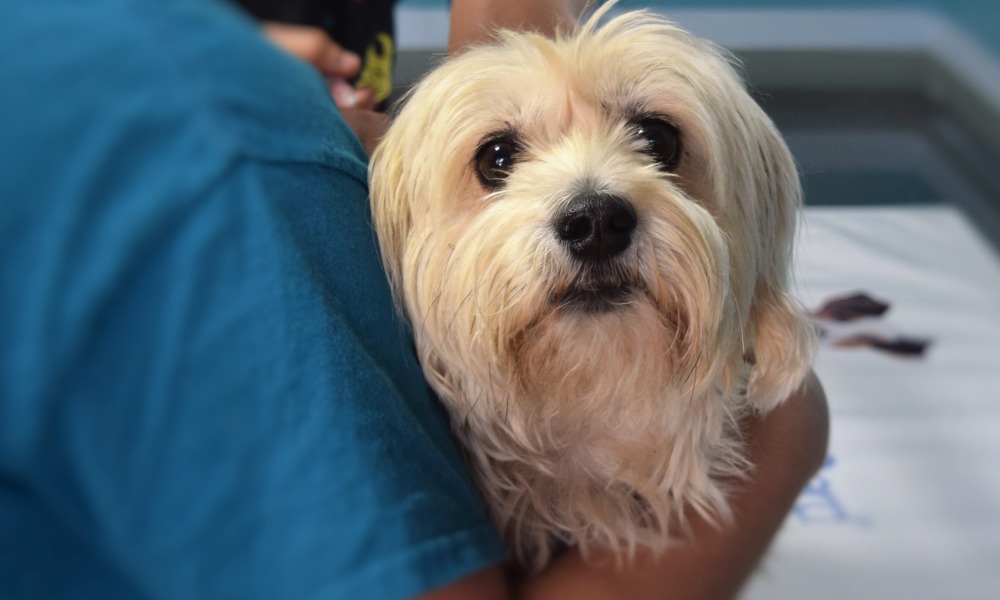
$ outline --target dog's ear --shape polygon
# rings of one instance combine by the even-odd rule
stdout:
[[[800,385],[808,371],[816,344],[816,329],[797,307],[787,293],[762,283],[758,289],[754,301],[751,320],[754,324],[753,367],[748,383],[748,396],[753,406],[763,412],[769,411],[791,395]]]
[[[741,161],[748,170],[743,181],[752,184],[742,186],[742,193],[754,194],[755,198],[742,197],[739,201],[747,212],[748,238],[756,241],[756,248],[748,252],[753,264],[749,265],[757,279],[745,282],[753,289],[747,333],[752,340],[752,356],[748,357],[754,364],[748,383],[748,395],[753,405],[760,411],[768,411],[789,396],[801,383],[809,368],[816,344],[815,328],[790,294],[793,246],[802,200],[802,192],[797,169],[791,154],[777,129],[760,107],[747,96],[747,102],[741,110],[747,136],[744,152],[749,153],[749,160]]]
[[[370,201],[372,221],[379,245],[383,264],[398,306],[402,309],[402,278],[403,258],[405,242],[412,227],[411,204],[409,200],[409,191],[406,186],[407,178],[404,172],[404,164],[401,146],[404,142],[401,137],[390,129],[377,146],[371,158],[369,169]]]

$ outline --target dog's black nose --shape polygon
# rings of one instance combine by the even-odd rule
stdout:
[[[637,217],[632,207],[625,199],[609,194],[590,193],[574,198],[558,218],[555,225],[558,236],[568,247],[571,252],[577,259],[595,261],[610,258],[620,253],[628,247],[637,224]]]

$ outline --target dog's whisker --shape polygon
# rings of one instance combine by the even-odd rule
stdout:
[[[689,396],[688,402],[689,406],[694,402],[697,385],[698,373],[698,367],[700,364],[703,356],[703,352],[699,352],[698,357],[696,358],[694,367],[692,371],[693,377],[691,381],[691,392]]]
[[[495,400],[497,397],[494,381],[494,373],[492,368],[488,368],[488,385],[490,392],[490,398]],[[491,407],[491,410],[495,410],[497,407]],[[505,423],[506,421],[506,410],[505,412]]]
[[[679,343],[681,335],[681,327],[680,325],[682,317],[678,308],[674,308],[661,312],[661,317],[664,321],[666,330],[673,332],[669,344],[667,344],[663,352],[663,357],[668,357],[672,354]]]
[[[734,308],[737,314],[737,325],[739,329],[741,352],[741,356],[746,356],[746,346],[744,334],[745,327],[745,323],[740,313],[739,303],[735,296],[735,292],[731,287],[729,290],[729,294],[732,300]]]
[[[680,383],[686,385],[690,382],[692,382],[694,377],[696,377],[697,373],[698,362],[696,358],[694,363],[691,367],[683,376],[680,380]]]
[[[453,312],[452,316],[445,329],[449,332],[451,330],[455,320],[463,313],[462,308],[474,295],[482,284],[478,284],[476,287],[469,291]]]
[[[475,399],[471,404],[463,419],[463,423],[468,421],[470,417],[473,413],[476,407],[483,396],[483,392],[481,390]]]
[[[505,404],[504,423],[509,425],[509,419],[510,399],[511,395],[510,394],[510,389],[508,388],[505,393]]]
[[[444,292],[443,290],[440,290],[435,296],[424,312],[421,321],[421,329],[426,331],[427,322],[430,317],[430,315],[434,310],[440,301]]]
[[[426,325],[430,315],[436,308],[445,292],[444,287],[439,287],[439,288],[437,293],[429,304],[422,317],[421,322],[422,329],[426,329]],[[451,262],[455,252],[455,244],[448,244],[449,252],[444,264],[443,271],[446,274],[450,272]]]
[[[497,304],[497,300],[503,296],[507,297],[507,302],[498,308],[492,309],[492,312],[487,313],[480,309],[477,314],[487,317],[492,317],[497,316],[515,307],[517,302],[524,291],[524,286],[519,286],[514,296],[507,296],[507,293],[510,290],[513,283],[509,281],[504,284],[488,302],[489,307]]]

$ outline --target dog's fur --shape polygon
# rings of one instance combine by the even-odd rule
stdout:
[[[551,39],[532,33],[500,33],[495,44],[474,48],[444,63],[416,87],[372,158],[372,213],[389,279],[412,328],[425,374],[447,409],[492,514],[521,566],[541,568],[559,544],[577,545],[585,554],[599,546],[627,559],[640,547],[660,551],[684,529],[688,509],[718,524],[728,518],[727,485],[747,470],[738,427],[749,411],[769,411],[798,387],[807,370],[813,347],[812,329],[788,295],[790,258],[801,192],[794,163],[775,127],[749,95],[723,52],[649,12],[628,13],[600,25],[600,10],[572,35]],[[625,251],[596,265],[578,261],[556,235],[554,223],[576,196],[589,193],[623,197],[633,207],[638,225]],[[673,173],[654,163],[635,123],[652,114],[679,129],[683,152]],[[517,160],[500,186],[490,188],[475,174],[477,149],[498,133],[518,142]],[[623,285],[623,298],[588,308],[568,300],[574,289]]]

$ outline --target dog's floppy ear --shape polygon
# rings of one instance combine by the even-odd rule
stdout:
[[[709,124],[704,142],[714,163],[708,171],[715,205],[714,214],[727,233],[732,269],[730,280],[741,323],[744,358],[753,365],[747,385],[750,402],[761,411],[770,410],[796,390],[807,373],[816,344],[815,329],[789,294],[794,240],[802,202],[802,191],[795,162],[782,137],[772,121],[748,91],[732,59],[725,51],[705,42],[696,42],[703,53],[700,65],[701,103]]]
[[[787,398],[798,388],[808,371],[816,343],[815,329],[787,293],[762,283],[757,292],[752,310],[755,330],[752,359],[755,363],[748,384],[748,395],[753,406],[765,413]]]
[[[752,133],[750,144],[757,156],[749,162],[752,193],[757,195],[749,205],[754,207],[755,214],[750,222],[760,246],[755,262],[757,277],[754,287],[749,323],[753,342],[751,360],[755,363],[748,383],[748,395],[754,406],[763,411],[769,410],[785,399],[800,385],[808,370],[816,344],[816,330],[789,294],[794,239],[799,217],[802,193],[796,165],[784,141],[771,121],[755,103],[744,117],[756,122],[747,129]]]
[[[404,164],[401,146],[405,141],[391,131],[379,143],[371,158],[369,169],[370,195],[370,203],[373,226],[378,239],[382,260],[398,305],[402,309],[402,265],[405,241],[412,226],[411,204],[408,198],[410,193],[406,186],[407,178],[404,173]]]

